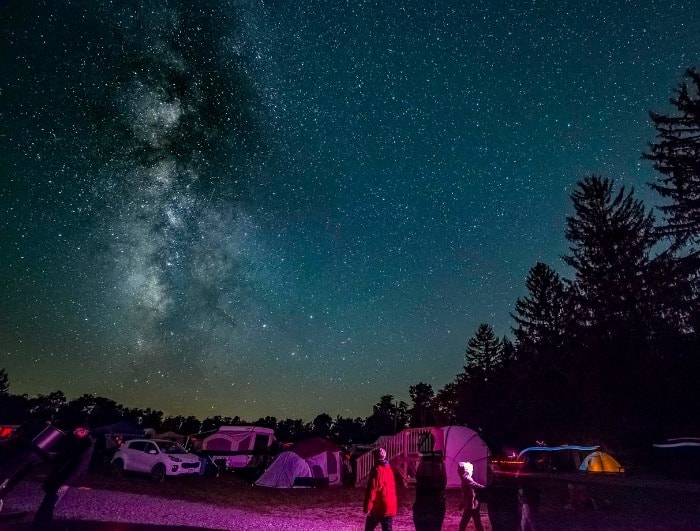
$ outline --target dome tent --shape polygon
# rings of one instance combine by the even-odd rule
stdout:
[[[439,452],[444,456],[447,479],[447,488],[460,487],[458,468],[459,462],[471,462],[474,466],[474,480],[485,485],[488,480],[488,460],[490,453],[488,446],[477,432],[465,426],[453,426],[408,428],[396,434],[381,437],[371,446],[387,448],[390,462],[407,484],[415,474],[421,455]],[[357,472],[355,480],[357,484],[367,478],[374,462],[371,450],[357,459]]]
[[[296,443],[290,450],[280,453],[261,477],[256,481],[254,485],[279,488],[305,487],[319,485],[341,485],[342,479],[341,448],[324,438],[312,438]]]
[[[445,465],[447,473],[447,487],[459,487],[461,483],[458,471],[458,463],[466,461],[471,462],[474,466],[474,480],[486,486],[488,479],[488,460],[490,453],[487,445],[477,432],[464,426],[447,426],[442,428],[444,435],[444,445]]]
[[[582,471],[598,473],[598,472],[615,473],[624,473],[624,469],[617,460],[607,453],[600,451],[596,451],[591,453],[584,459],[579,468]]]

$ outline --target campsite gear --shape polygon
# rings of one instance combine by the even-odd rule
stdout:
[[[49,459],[59,445],[64,439],[66,434],[51,423],[47,423],[46,427],[29,442],[25,440],[13,451],[1,468],[0,473],[0,501],[19,483],[29,476],[35,467],[45,459]]]
[[[37,435],[32,440],[32,445],[42,453],[47,454],[55,449],[58,445],[65,437],[65,433],[52,424],[48,423],[46,427]]]
[[[65,451],[45,480],[43,486],[45,495],[34,517],[32,531],[41,531],[53,529],[52,522],[56,505],[70,487],[79,486],[87,471],[94,451],[95,440],[84,427],[77,427],[67,441],[68,445]]]
[[[296,443],[287,451],[280,453],[269,467],[255,483],[254,485],[281,488],[332,486],[341,485],[343,468],[341,453],[341,448],[327,439],[321,438],[311,438]]]

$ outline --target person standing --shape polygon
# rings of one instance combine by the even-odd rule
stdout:
[[[494,472],[492,481],[486,489],[486,508],[492,531],[514,531],[519,529],[520,521],[520,514],[518,494],[518,486],[514,475],[507,473]]]
[[[71,486],[78,486],[83,477],[87,473],[94,449],[95,439],[90,435],[87,427],[80,426],[75,428],[68,443],[68,447],[63,457],[49,474],[44,483],[43,487],[45,495],[33,521],[32,531],[43,531],[51,529],[55,506]]]
[[[413,507],[413,520],[416,531],[441,531],[446,513],[446,506],[445,491],[447,480],[444,455],[439,451],[430,451],[422,454],[415,476],[416,483],[415,490],[415,501]]]
[[[469,462],[460,462],[458,465],[458,471],[460,479],[462,496],[462,514],[459,526],[459,531],[466,531],[469,521],[473,518],[476,531],[484,531],[480,513],[480,502],[478,501],[475,489],[485,488],[485,486],[480,484],[473,479],[473,464]]]
[[[539,510],[540,500],[540,493],[539,488],[535,483],[533,479],[527,478],[519,480],[518,496],[520,511],[520,531],[538,531]]]
[[[385,448],[377,448],[374,452],[375,465],[369,476],[363,506],[363,511],[366,516],[365,525],[365,531],[373,531],[379,523],[383,531],[392,531],[393,523],[393,518],[397,513],[397,500],[394,474],[387,459],[387,454]]]

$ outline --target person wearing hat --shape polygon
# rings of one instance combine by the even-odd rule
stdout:
[[[369,476],[363,507],[363,511],[366,516],[365,531],[373,531],[379,523],[383,531],[392,531],[393,518],[397,513],[397,500],[394,474],[387,459],[387,451],[383,448],[378,448],[374,450],[375,466]]]
[[[457,466],[461,484],[462,498],[462,516],[459,525],[459,531],[466,531],[469,522],[473,517],[474,523],[474,527],[476,531],[484,531],[480,513],[480,503],[477,498],[475,489],[486,487],[480,484],[473,479],[473,464],[469,462],[460,462]]]

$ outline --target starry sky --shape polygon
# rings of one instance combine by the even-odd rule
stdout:
[[[409,402],[408,387],[426,381],[437,391],[462,371],[467,342],[481,322],[491,324],[498,336],[511,335],[511,313],[531,267],[539,260],[568,277],[561,256],[568,251],[563,231],[574,185],[593,172],[635,189],[651,208],[657,199],[645,186],[655,175],[641,154],[655,136],[647,112],[669,110],[668,100],[687,68],[700,65],[700,4],[695,0],[496,0],[455,1],[271,0],[95,1],[4,0],[0,5],[0,363],[8,371],[11,393],[47,394],[60,388],[70,400],[88,392],[133,407],[151,407],[172,415],[302,418],[310,422],[318,413],[365,418],[385,393]]]

